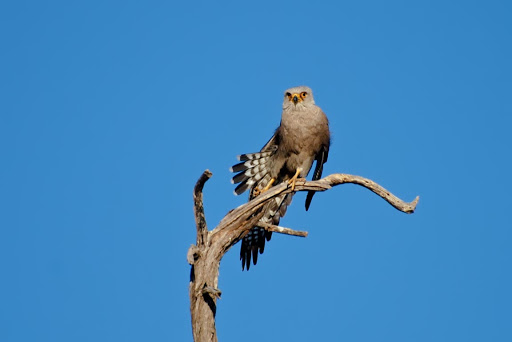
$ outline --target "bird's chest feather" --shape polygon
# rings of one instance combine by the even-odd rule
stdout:
[[[303,170],[300,176],[305,177],[309,171],[313,162],[315,156],[322,147],[321,132],[321,120],[313,113],[295,112],[288,115],[283,115],[280,130],[280,141],[279,148],[277,152],[279,162],[275,166],[275,171],[280,173],[279,178],[287,179],[294,175],[296,170],[300,168]]]
[[[315,154],[321,147],[322,142],[320,137],[322,126],[321,118],[315,113],[306,113],[298,111],[283,117],[281,125],[282,152],[290,155],[294,154],[298,155],[304,152]]]

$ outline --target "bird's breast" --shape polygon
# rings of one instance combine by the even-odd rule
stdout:
[[[321,110],[318,109],[310,113],[301,111],[293,112],[286,114],[284,112],[281,124],[281,137],[283,144],[283,146],[288,152],[297,154],[306,149],[311,153],[315,153],[319,151],[324,143],[329,140],[329,131],[327,119]]]
[[[317,154],[329,140],[329,132],[327,119],[320,109],[317,107],[309,111],[283,112],[280,130],[280,141],[277,153],[279,162],[275,165],[281,175],[287,174],[285,178],[293,176],[298,167],[303,170],[300,176],[305,177],[309,171]]]

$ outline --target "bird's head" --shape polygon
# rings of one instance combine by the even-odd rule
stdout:
[[[299,87],[294,87],[286,90],[284,94],[283,109],[304,109],[315,104],[313,96],[312,91],[309,87],[305,86],[297,86]]]

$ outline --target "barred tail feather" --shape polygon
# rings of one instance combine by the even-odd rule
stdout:
[[[264,250],[267,233],[264,228],[256,226],[255,225],[243,239],[241,248],[240,253],[240,259],[242,262],[242,270],[246,269],[250,270],[251,258],[252,256],[254,266],[255,264],[256,266],[258,257],[258,252],[261,254]]]
[[[272,232],[265,230],[263,227],[255,226],[249,232],[243,239],[240,252],[240,259],[242,262],[242,270],[246,269],[249,270],[251,262],[251,256],[255,266],[257,264],[258,254],[263,254],[265,247],[265,242],[270,240],[272,236]],[[265,210],[266,214],[262,219],[262,221],[278,225],[281,217],[285,215],[287,207],[291,202],[293,194],[286,194],[274,198],[263,210]]]
[[[247,190],[251,190],[249,198],[252,199],[264,188],[268,185],[272,178],[269,172],[273,156],[277,150],[277,146],[272,144],[273,138],[265,146],[262,152],[243,154],[237,157],[240,163],[231,166],[230,171],[237,174],[232,178],[232,184],[238,184],[234,191],[236,195],[241,194]],[[242,262],[242,270],[245,269],[249,270],[252,258],[253,265],[257,265],[258,255],[264,252],[265,242],[271,240],[272,232],[265,231],[264,227],[254,226],[243,239],[240,252],[240,258]],[[262,221],[277,224],[281,216],[281,205],[284,198],[277,198],[264,206],[262,209],[265,213]]]

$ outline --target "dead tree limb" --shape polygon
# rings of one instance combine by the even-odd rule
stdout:
[[[186,258],[191,265],[189,292],[193,335],[195,342],[204,342],[217,341],[215,323],[216,305],[217,299],[221,297],[221,292],[218,288],[218,279],[220,262],[225,253],[234,245],[243,238],[255,224],[264,225],[266,229],[279,233],[305,237],[307,233],[273,225],[258,223],[264,213],[258,211],[266,202],[279,195],[292,192],[291,187],[285,182],[272,188],[250,201],[229,212],[221,221],[215,229],[208,232],[204,213],[202,189],[205,183],[213,174],[207,169],[198,180],[194,189],[194,207],[197,235],[196,245],[190,247]],[[348,183],[358,184],[370,190],[380,196],[397,209],[408,214],[413,213],[420,198],[408,203],[403,201],[378,184],[363,177],[345,174],[332,174],[324,178],[316,181],[297,180],[294,191],[325,191],[337,185]]]

